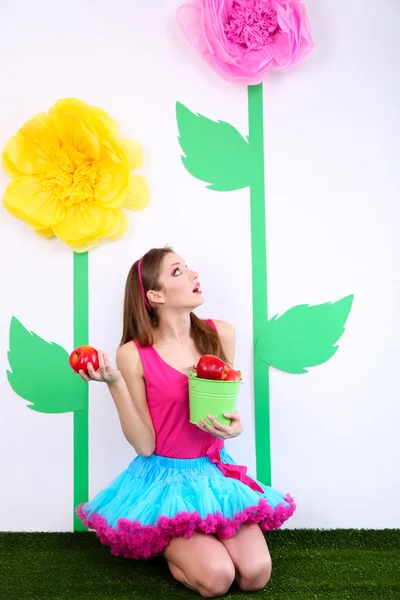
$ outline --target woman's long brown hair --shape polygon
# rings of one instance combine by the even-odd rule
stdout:
[[[152,346],[155,342],[155,332],[159,323],[159,315],[154,307],[151,311],[147,309],[142,295],[138,272],[138,260],[132,266],[128,275],[125,288],[123,323],[123,332],[120,346],[134,339],[143,347]],[[213,354],[226,361],[219,337],[217,332],[192,312],[190,314],[192,334],[197,348],[200,354]],[[174,251],[169,247],[151,249],[142,257],[141,272],[145,293],[149,290],[160,291],[161,287],[159,280],[159,275],[162,261],[165,255]]]

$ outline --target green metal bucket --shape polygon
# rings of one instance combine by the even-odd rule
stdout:
[[[194,371],[189,371],[189,392],[190,422],[194,424],[198,424],[202,418],[212,425],[206,415],[210,414],[221,423],[230,426],[231,420],[224,417],[223,413],[235,412],[240,388],[242,381],[226,381],[202,379],[197,377]]]

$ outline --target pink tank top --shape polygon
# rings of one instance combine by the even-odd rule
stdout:
[[[147,401],[149,410],[155,430],[156,444],[154,454],[171,458],[197,458],[206,456],[212,445],[219,452],[224,446],[224,441],[204,431],[189,422],[189,405],[188,376],[177,370],[166,363],[152,346],[142,348],[135,339],[134,341],[140,356],[144,373]],[[212,320],[205,320],[215,331],[216,327]]]
[[[237,479],[258,492],[263,493],[263,489],[247,475],[247,467],[234,464],[228,464],[221,461],[220,451],[224,446],[223,440],[204,431],[189,422],[189,405],[188,376],[180,372],[165,362],[153,347],[141,347],[135,339],[135,344],[138,349],[143,368],[145,381],[147,402],[155,430],[156,442],[155,455],[171,458],[188,459],[206,457],[227,477]],[[212,320],[205,320],[211,327],[216,330],[215,325]]]

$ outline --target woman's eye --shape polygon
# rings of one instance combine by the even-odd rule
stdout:
[[[174,273],[174,277],[177,273],[180,274],[182,273],[180,269],[178,268],[177,267],[174,271],[173,275]]]

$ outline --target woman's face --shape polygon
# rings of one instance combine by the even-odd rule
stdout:
[[[198,279],[198,273],[187,266],[181,256],[174,253],[168,253],[163,257],[159,277],[159,282],[162,289],[157,293],[161,296],[158,298],[154,297],[154,301],[159,305],[163,305],[169,308],[184,308],[192,310],[201,305],[204,301],[200,286]]]

